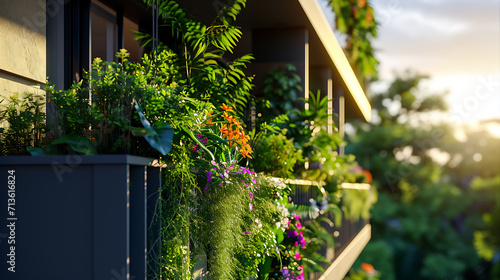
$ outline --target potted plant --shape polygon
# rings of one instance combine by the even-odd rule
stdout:
[[[160,166],[152,159],[168,153],[174,132],[159,118],[152,126],[143,114],[140,103],[150,104],[161,97],[164,90],[158,90],[141,68],[147,66],[127,61],[128,53],[123,50],[118,53],[121,63],[108,63],[96,58],[86,79],[72,85],[70,89],[56,92],[52,86],[47,85],[47,102],[57,107],[57,117],[55,125],[46,129],[41,108],[41,98],[27,93],[23,101],[14,95],[2,114],[10,125],[1,131],[2,153],[21,154],[26,150],[35,156],[0,156],[0,172],[7,181],[7,189],[2,194],[2,203],[7,211],[2,211],[1,217],[9,226],[0,231],[7,234],[8,251],[0,259],[9,266],[0,272],[1,278],[16,279],[48,278],[53,279],[109,279],[113,277],[146,277],[149,265],[149,273],[158,273],[159,241],[160,220],[158,214],[159,192],[161,185]]]

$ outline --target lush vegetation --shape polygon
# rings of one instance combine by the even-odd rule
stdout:
[[[189,279],[207,275],[212,279],[246,279],[253,277],[264,279],[307,279],[310,273],[322,270],[321,263],[329,261],[316,251],[326,246],[334,247],[333,237],[322,225],[340,226],[341,212],[338,205],[342,194],[338,186],[343,181],[360,181],[364,178],[352,176],[351,171],[355,164],[353,157],[340,157],[335,153],[341,142],[337,134],[328,134],[327,100],[319,93],[311,94],[308,110],[304,110],[303,101],[297,98],[300,80],[293,67],[288,65],[272,70],[266,78],[263,99],[252,99],[252,77],[245,69],[253,58],[249,54],[229,61],[225,53],[233,51],[241,35],[240,29],[231,24],[245,5],[245,1],[233,1],[222,9],[209,26],[192,18],[175,1],[167,0],[159,3],[159,14],[163,23],[172,28],[172,42],[153,50],[151,35],[138,33],[138,37],[149,50],[139,63],[129,61],[126,49],[117,53],[118,62],[109,62],[96,58],[92,64],[92,71],[84,74],[84,79],[65,90],[57,90],[47,82],[47,102],[57,110],[57,118],[45,126],[44,98],[28,94],[22,99],[14,95],[0,115],[8,124],[0,133],[2,155],[29,154],[35,155],[72,154],[86,155],[127,153],[159,159],[164,171],[161,215],[162,257],[150,264],[149,276],[153,279]],[[294,186],[285,185],[282,178],[298,178],[319,181],[325,190],[315,192],[316,200],[299,206],[288,200]],[[263,114],[253,120],[248,116],[251,109]],[[317,165],[315,169],[304,168],[304,162]]]
[[[498,139],[483,128],[462,128],[464,132],[461,138],[457,136],[457,129],[448,124],[429,121],[431,114],[445,110],[446,106],[440,94],[424,94],[419,87],[421,80],[426,77],[406,72],[394,80],[387,91],[374,96],[372,102],[380,122],[369,124],[358,124],[356,134],[349,138],[348,150],[366,160],[359,163],[373,173],[373,184],[379,192],[378,202],[372,210],[373,238],[357,261],[371,263],[381,274],[383,279],[500,279],[500,262],[494,258],[499,255],[500,187],[500,164]]]

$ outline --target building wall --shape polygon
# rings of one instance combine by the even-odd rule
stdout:
[[[0,100],[9,96],[13,93],[34,92],[43,94],[43,91],[39,89],[45,83],[46,77],[46,0],[8,0],[0,2]]]

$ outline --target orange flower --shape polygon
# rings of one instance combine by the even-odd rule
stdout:
[[[224,110],[225,111],[233,111],[233,108],[228,106],[227,106],[224,102],[220,108]]]
[[[253,152],[250,146],[248,145],[246,145],[241,148],[240,152],[243,156],[244,157],[249,158],[253,158],[250,155],[250,153],[254,153]]]
[[[230,123],[232,123],[236,120],[231,116],[225,111],[225,113],[224,111],[222,117],[228,121]]]
[[[367,170],[363,170],[362,172],[365,176],[366,177],[366,181],[367,183],[371,183],[372,181],[372,174]]]
[[[227,136],[229,132],[228,129],[227,125],[223,124],[224,125],[221,125],[220,129],[219,127],[220,132]]]
[[[246,136],[244,131],[241,131],[241,137],[245,142],[251,138],[247,135]]]
[[[372,275],[375,271],[374,267],[372,267],[374,266],[368,263],[363,263],[365,262],[361,263],[361,268],[370,275]]]
[[[235,118],[231,117],[227,119],[230,124],[234,124],[238,127],[236,128],[241,128],[242,126]]]

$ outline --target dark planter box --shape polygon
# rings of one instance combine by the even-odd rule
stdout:
[[[8,157],[0,157],[0,279],[99,280],[145,279],[149,269],[150,274],[156,270],[155,261],[159,256],[159,247],[161,243],[159,239],[160,221],[154,212],[159,206],[158,196],[161,183],[160,168],[150,166],[152,159],[126,155],[112,155],[86,156],[71,155],[61,156],[32,157],[28,156]]]

